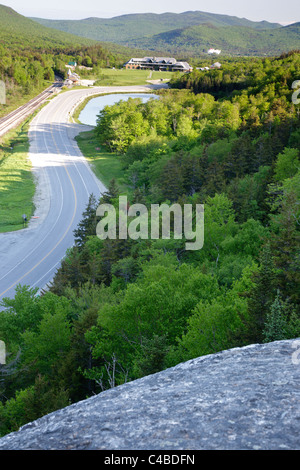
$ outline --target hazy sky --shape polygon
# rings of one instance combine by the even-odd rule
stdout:
[[[233,15],[239,17],[244,17],[256,21],[266,20],[272,22],[278,22],[284,24],[300,21],[300,0],[225,0],[212,0],[208,1],[200,0],[153,0],[149,1],[139,0],[111,0],[106,2],[99,0],[88,0],[87,2],[72,0],[0,0],[0,3],[11,7],[19,13],[26,16],[32,16],[55,19],[80,19],[92,16],[103,17],[111,17],[129,13],[139,13],[146,12],[161,13],[169,11],[177,13],[185,11],[196,10],[214,13]]]

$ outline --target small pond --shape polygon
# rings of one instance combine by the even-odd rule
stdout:
[[[111,94],[100,96],[93,98],[89,101],[85,107],[81,112],[79,116],[79,121],[83,124],[94,126],[96,125],[97,116],[102,109],[107,105],[112,105],[116,103],[121,100],[127,101],[130,98],[141,98],[143,103],[152,98],[158,99],[160,97],[156,95],[148,93],[114,93],[116,94]]]

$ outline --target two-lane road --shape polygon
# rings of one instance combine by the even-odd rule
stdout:
[[[29,228],[16,232],[0,234],[0,302],[3,297],[14,297],[17,284],[43,289],[52,279],[68,249],[74,245],[74,237],[73,232],[81,219],[89,198],[92,193],[98,198],[106,188],[95,176],[79,149],[73,137],[85,127],[77,124],[70,124],[69,119],[70,114],[81,100],[92,94],[137,91],[143,92],[154,90],[150,87],[100,87],[89,89],[74,90],[60,94],[48,103],[37,115],[32,121],[30,127],[30,156],[38,182],[35,218],[30,221]]]

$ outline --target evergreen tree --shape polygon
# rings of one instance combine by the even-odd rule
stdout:
[[[272,252],[271,251],[270,244],[266,244],[263,248],[260,257],[260,267],[258,271],[254,273],[253,278],[255,285],[251,292],[248,305],[249,305],[250,324],[249,325],[249,336],[250,342],[262,342],[263,338],[263,329],[265,324],[267,312],[268,312],[275,296],[276,276],[276,270]]]
[[[282,303],[280,297],[279,290],[275,299],[271,306],[269,311],[266,316],[266,320],[263,331],[264,342],[269,342],[274,341],[281,340],[286,338],[286,332],[287,322],[285,317],[283,308]]]
[[[284,196],[279,214],[274,217],[276,231],[273,232],[271,240],[271,246],[276,266],[279,270],[278,279],[278,286],[284,298],[289,298],[295,305],[299,305],[300,301],[299,284],[300,286],[300,234],[298,221],[299,205],[296,194],[292,191]]]
[[[97,207],[98,205],[95,196],[91,193],[88,203],[84,212],[83,213],[83,217],[78,226],[74,231],[75,243],[77,247],[82,248],[85,242],[89,236],[97,234],[96,233],[97,220],[96,213]]]
[[[162,187],[164,198],[171,201],[171,202],[176,201],[178,197],[184,193],[184,180],[182,172],[179,164],[177,159],[173,157],[168,161],[163,170],[160,183]]]
[[[113,178],[110,182],[108,186],[107,191],[102,194],[99,201],[100,204],[112,204],[113,200],[118,197],[120,193],[119,188],[115,179]]]
[[[137,356],[136,363],[133,367],[137,377],[142,377],[148,375],[153,374],[160,371],[164,369],[166,356],[170,349],[167,339],[165,335],[159,336],[155,335],[151,338],[143,338],[140,354]]]

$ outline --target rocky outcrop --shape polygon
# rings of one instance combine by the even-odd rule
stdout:
[[[0,439],[0,450],[97,450],[192,450],[211,449],[228,450],[261,449],[265,450],[278,449],[300,450],[300,339],[247,346],[197,358],[163,371],[103,392],[95,396],[43,417]]]

